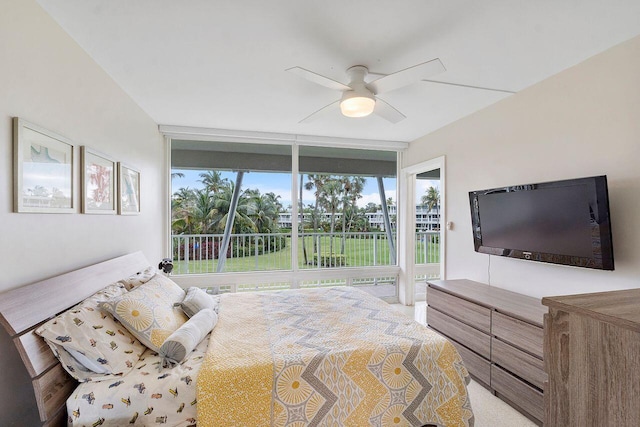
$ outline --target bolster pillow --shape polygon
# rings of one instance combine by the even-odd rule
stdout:
[[[218,313],[218,303],[219,299],[205,292],[203,289],[195,287],[189,287],[183,300],[183,301],[174,304],[174,306],[179,306],[188,317],[192,317],[201,310],[206,309],[211,309]]]
[[[203,309],[198,312],[169,336],[164,342],[159,350],[159,354],[162,359],[162,367],[172,367],[182,362],[205,337],[214,327],[217,322],[218,318],[217,314],[211,309]]]

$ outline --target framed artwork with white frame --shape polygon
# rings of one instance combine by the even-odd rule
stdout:
[[[15,116],[13,120],[14,184],[14,212],[44,213],[76,213],[74,181],[74,144],[66,138]]]
[[[82,167],[82,212],[86,214],[115,214],[117,209],[116,200],[117,177],[116,172],[117,163],[113,159],[86,146],[81,146]]]
[[[140,171],[139,171],[119,162],[118,165],[119,174],[118,185],[118,213],[121,215],[137,215],[141,213],[140,200]]]

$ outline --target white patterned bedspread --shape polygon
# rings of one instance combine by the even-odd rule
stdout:
[[[196,381],[209,341],[209,334],[182,364],[172,369],[158,369],[160,359],[155,352],[147,350],[130,373],[116,380],[81,383],[67,401],[67,411],[69,418],[69,426],[85,426],[89,427],[108,426],[194,426],[196,422]]]

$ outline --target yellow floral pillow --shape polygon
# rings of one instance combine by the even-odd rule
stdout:
[[[171,280],[165,276],[157,274],[152,279],[123,295],[111,299],[100,304],[101,308],[111,313],[139,340],[150,349],[157,352],[168,337],[183,324],[188,320],[180,308],[174,308],[174,304],[183,300],[186,292]]]

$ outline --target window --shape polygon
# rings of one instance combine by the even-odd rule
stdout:
[[[384,296],[397,298],[396,219],[397,151],[387,151],[288,145],[178,140],[171,140],[171,240],[175,275],[207,274],[206,285],[219,284],[219,290],[232,291],[294,287],[324,286],[328,283],[362,286],[379,286],[378,295],[385,286]],[[394,271],[365,272],[354,272],[350,270],[371,267],[395,267]],[[241,278],[224,273],[243,273]],[[330,278],[324,277],[328,271],[335,271]]]
[[[291,146],[256,144],[208,143],[189,141],[172,141],[172,187],[171,228],[175,274],[237,272],[279,270],[291,270],[291,224],[280,221],[281,215],[291,209]]]
[[[299,151],[299,177],[302,196],[299,209],[299,232],[302,254],[298,263],[300,268],[329,267],[366,267],[384,265],[396,265],[396,208],[395,204],[396,186],[396,152],[312,147],[302,146]]]

